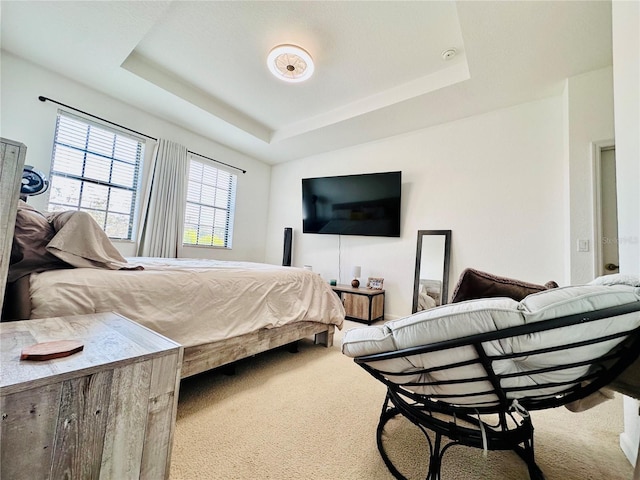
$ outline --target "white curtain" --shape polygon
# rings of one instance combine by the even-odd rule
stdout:
[[[179,144],[163,139],[159,139],[155,149],[148,179],[145,197],[143,201],[141,220],[141,229],[137,256],[174,258],[179,257],[181,252],[186,194],[186,189],[189,167],[187,148]]]

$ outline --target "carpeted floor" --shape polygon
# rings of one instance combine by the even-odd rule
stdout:
[[[279,349],[238,363],[235,375],[228,376],[219,371],[210,372],[182,381],[171,468],[171,480],[205,479],[210,480],[256,479],[291,480],[384,480],[392,479],[378,453],[375,440],[375,431],[385,393],[384,387],[340,352],[341,332],[337,332],[334,347],[329,349],[311,344],[311,340],[300,342],[298,354]],[[532,413],[536,433],[535,442],[537,462],[548,480],[630,480],[634,470],[620,449],[618,436],[622,429],[622,398],[618,397],[583,413],[573,413],[561,408]],[[526,480],[528,476],[523,462],[512,452],[489,452],[485,459],[481,450],[454,446],[445,454],[442,472],[443,480]],[[398,420],[388,426],[388,451],[402,472],[411,480],[425,477],[424,440],[421,433],[407,421]],[[360,326],[346,321],[345,329]]]

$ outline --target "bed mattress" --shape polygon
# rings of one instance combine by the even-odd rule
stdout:
[[[342,329],[344,309],[337,296],[317,273],[294,267],[283,267],[259,263],[188,259],[174,259],[135,257],[127,259],[130,264],[142,266],[145,270],[109,270],[90,268],[63,269],[30,274],[31,319],[112,311],[119,313],[187,347],[222,340],[252,332],[262,328],[272,328],[299,321],[311,321],[335,325]]]

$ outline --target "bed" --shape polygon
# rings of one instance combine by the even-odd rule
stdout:
[[[420,279],[418,294],[418,311],[427,310],[435,307],[441,305],[442,281],[433,279]]]
[[[335,328],[343,328],[344,308],[338,297],[318,274],[304,269],[249,262],[235,262],[197,259],[123,258],[91,217],[83,212],[68,212],[44,215],[20,200],[18,205],[3,319],[29,319],[66,316],[111,311],[121,314],[183,345],[185,350],[181,374],[183,378],[315,335],[315,342],[331,347]]]

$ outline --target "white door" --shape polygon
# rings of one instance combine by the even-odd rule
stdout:
[[[600,161],[600,225],[601,237],[600,241],[601,249],[601,253],[600,257],[601,263],[598,267],[600,275],[619,273],[617,207],[616,182],[615,147],[608,147],[601,150]]]

